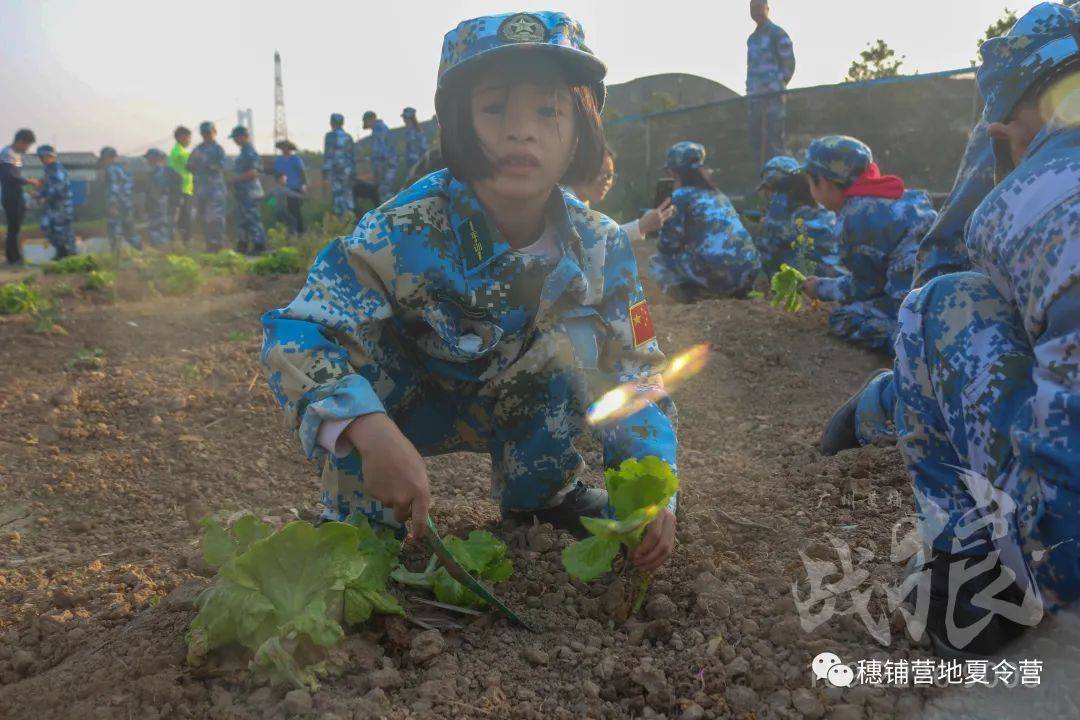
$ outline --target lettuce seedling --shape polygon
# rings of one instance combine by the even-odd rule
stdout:
[[[797,312],[802,306],[802,286],[806,279],[805,275],[796,268],[786,264],[782,264],[779,271],[775,273],[771,279],[771,287],[773,294],[771,304],[775,307],[781,307],[790,312]]]
[[[301,687],[317,688],[326,650],[344,638],[344,626],[363,622],[373,614],[404,614],[399,604],[386,590],[390,571],[397,561],[397,543],[378,536],[364,522],[350,523],[329,522],[316,527],[304,521],[294,521],[275,533],[251,516],[244,516],[227,531],[215,522],[204,522],[203,554],[208,563],[220,567],[213,584],[196,599],[197,614],[188,632],[188,661],[193,667],[203,664],[213,650],[235,643],[254,651],[253,668]]]
[[[591,537],[569,545],[563,550],[562,559],[568,573],[579,580],[589,582],[611,571],[613,561],[622,546],[633,549],[640,543],[647,525],[666,507],[677,490],[679,482],[669,465],[655,456],[648,456],[639,461],[634,459],[625,460],[618,469],[605,470],[606,485],[616,519],[579,518]]]
[[[504,581],[512,575],[513,567],[510,559],[506,557],[507,547],[489,532],[473,530],[466,539],[450,536],[442,538],[446,548],[462,568],[478,579],[492,584]],[[455,580],[438,562],[438,558],[434,554],[423,572],[410,572],[402,565],[393,571],[391,578],[404,585],[430,589],[439,601],[461,607],[482,608],[488,605],[484,600]]]

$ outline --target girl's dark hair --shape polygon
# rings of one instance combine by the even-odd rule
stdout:
[[[683,170],[673,170],[678,175],[683,186],[702,188],[715,191],[717,188],[703,170],[702,168],[694,168]]]
[[[814,206],[816,204],[811,193],[808,177],[805,173],[797,173],[792,175],[788,175],[780,179],[775,185],[774,190],[781,193],[788,195],[793,202],[795,207],[802,206]]]
[[[819,182],[823,180],[828,180],[842,190],[845,190],[853,184],[851,182],[843,183],[825,177],[819,173],[806,169],[805,174],[808,178],[812,178],[815,182]]]
[[[495,171],[482,149],[474,128],[471,104],[471,92],[478,74],[473,72],[468,80],[463,79],[452,88],[441,89],[437,100],[441,153],[453,177],[466,182],[490,177]],[[600,172],[606,147],[602,122],[595,97],[591,89],[584,85],[569,85],[568,90],[572,99],[576,122],[577,144],[573,159],[559,182],[566,185],[588,183],[595,179]],[[566,81],[560,68],[536,62],[542,58],[531,53],[521,52],[514,57],[502,58],[500,68],[509,83],[526,79]]]

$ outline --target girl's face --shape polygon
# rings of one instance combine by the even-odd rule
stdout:
[[[615,166],[611,155],[605,154],[599,175],[589,185],[577,186],[573,189],[579,198],[592,204],[600,204],[613,187],[615,176]]]
[[[828,210],[835,212],[839,211],[843,205],[845,200],[843,190],[836,184],[824,178],[808,175],[811,195],[817,203]]]
[[[474,129],[481,148],[493,166],[493,175],[474,183],[485,187],[491,194],[517,200],[547,196],[564,175],[572,160],[577,137],[573,100],[565,84],[537,81],[508,82],[497,73],[488,73],[480,78],[471,93],[471,107]]]

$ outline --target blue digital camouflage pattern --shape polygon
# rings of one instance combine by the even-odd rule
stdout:
[[[173,239],[173,230],[170,198],[179,191],[181,181],[179,175],[171,168],[165,165],[161,165],[152,168],[146,184],[146,210],[149,227],[148,231],[150,243],[159,248],[167,246]]]
[[[356,164],[353,139],[346,131],[339,127],[325,134],[324,145],[323,172],[329,184],[332,202],[332,212],[338,216],[351,216],[355,213],[353,191],[356,168]]]
[[[781,155],[772,158],[764,164],[760,174],[761,180],[758,188],[765,187],[775,190],[775,185],[783,179],[790,176],[800,173],[802,170],[801,164],[794,158],[789,156]]]
[[[197,211],[203,230],[205,242],[210,250],[218,250],[223,247],[225,231],[226,187],[224,176],[226,158],[224,150],[215,140],[204,140],[192,150],[187,163],[188,170],[193,173],[194,191]]]
[[[551,11],[523,12],[484,16],[463,21],[445,35],[440,60],[436,106],[438,110],[445,95],[443,91],[477,62],[522,49],[546,52],[559,59],[570,72],[570,80],[591,85],[599,107],[603,109],[606,91],[603,81],[606,71],[604,64],[594,56],[586,44],[582,26],[564,13]]]
[[[698,143],[689,141],[683,141],[675,144],[669,149],[666,155],[666,167],[678,171],[683,171],[702,168],[706,154],[704,146]]]
[[[74,216],[74,204],[70,179],[65,167],[57,161],[44,166],[44,181],[40,193],[43,205],[40,226],[46,238],[54,248],[59,256],[74,254],[76,250],[75,236],[72,227]],[[39,147],[39,155],[43,153]]]
[[[939,275],[966,270],[970,265],[964,241],[964,231],[971,214],[994,187],[994,158],[992,141],[987,133],[987,123],[984,116],[971,132],[953,187],[936,220],[920,244],[917,254],[915,279],[912,287],[920,287]]]
[[[612,220],[588,208],[566,191],[552,195],[547,227],[557,230],[562,256],[557,261],[512,250],[488,221],[471,189],[444,170],[429,175],[363,218],[352,235],[334,240],[316,258],[306,284],[292,304],[263,316],[265,335],[262,359],[271,388],[309,457],[320,453],[316,441],[321,422],[385,410],[424,456],[465,449],[489,453],[493,461],[492,497],[507,509],[533,509],[550,505],[583,467],[573,441],[585,431],[586,405],[614,383],[644,381],[663,369],[664,359],[654,338],[635,331],[630,314],[642,315],[644,299],[628,237]],[[671,402],[665,399],[621,420],[601,426],[605,465],[612,466],[627,458],[655,455],[674,465],[676,449]],[[323,501],[333,518],[360,509],[376,519],[386,519],[380,506],[363,495],[360,459],[354,454],[329,458],[324,468]]]
[[[864,173],[873,161],[873,154],[869,147],[857,139],[849,136],[832,135],[813,140],[806,151],[806,160],[803,166],[804,170],[827,179],[843,187],[849,186]]]
[[[422,127],[405,126],[405,161],[406,167],[410,169],[417,164],[428,150],[428,142],[426,134]]]
[[[836,230],[836,214],[818,206],[797,205],[793,209],[794,202],[788,193],[774,190],[761,225],[761,235],[756,242],[763,270],[770,276],[784,264],[795,267],[808,276],[836,277],[843,273]]]
[[[750,95],[782,91],[786,89],[795,72],[796,63],[791,39],[783,29],[772,21],[765,21],[748,37],[746,93]]]
[[[748,37],[746,93],[747,91],[747,118],[751,149],[758,155],[760,163],[786,151],[786,99],[780,92],[785,90],[795,71],[795,61],[792,43],[787,33],[772,21],[766,21]],[[769,93],[777,94],[760,97]]]
[[[651,258],[649,275],[665,293],[681,294],[684,288],[693,288],[724,296],[740,296],[749,291],[760,268],[760,259],[752,238],[741,222],[730,200],[721,192],[704,188],[684,186],[676,189],[672,195],[673,214],[660,231],[656,255]]]
[[[381,119],[376,119],[371,130],[371,141],[370,145],[371,157],[371,162],[379,194],[380,202],[386,202],[393,194],[398,162],[397,149],[391,138],[389,129]]]
[[[237,199],[237,231],[239,236],[238,249],[242,252],[259,252],[265,249],[267,238],[261,219],[260,202],[264,194],[258,174],[263,170],[262,160],[252,143],[249,142],[240,146],[239,155],[234,164],[234,172],[238,175],[254,170],[257,175],[252,179],[238,182],[233,186]]]
[[[114,250],[118,249],[121,243],[125,241],[137,248],[141,247],[141,240],[135,229],[133,199],[133,179],[120,163],[115,161],[105,168],[106,193],[107,235]]]
[[[1030,145],[1021,164],[991,192],[973,215],[966,240],[974,268],[980,272],[941,276],[910,296],[901,311],[901,330],[896,367],[900,403],[897,420],[901,445],[916,486],[930,501],[919,510],[924,524],[934,519],[945,528],[940,547],[964,536],[960,519],[976,505],[957,480],[957,468],[981,474],[1019,506],[1009,533],[1021,546],[1050,607],[1080,597],[1080,551],[1075,540],[1080,526],[1080,359],[1080,128],[1076,124],[1074,94],[1070,122],[1053,119]]]
[[[985,116],[989,122],[1004,122],[1017,104],[1035,84],[1065,62],[1074,59],[1078,51],[1078,39],[1073,33],[1072,25],[1078,21],[1077,13],[1069,7],[1057,3],[1045,2],[1034,7],[1021,17],[1007,35],[988,40],[980,47],[983,63],[977,71],[977,82],[986,101]]]
[[[916,253],[919,243],[937,216],[930,199],[924,191],[908,190],[897,200],[874,197],[852,197],[847,199],[838,214],[837,235],[841,262],[850,273],[834,278],[822,278],[818,285],[818,297],[823,300],[841,303],[830,315],[830,330],[838,336],[878,351],[891,352],[895,339],[897,314],[900,304],[911,288]]]

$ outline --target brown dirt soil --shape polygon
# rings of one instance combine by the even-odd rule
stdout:
[[[487,498],[488,459],[462,453],[429,460],[437,521],[447,534],[487,527],[509,543],[517,572],[498,592],[541,627],[536,636],[488,616],[443,634],[419,663],[409,644],[422,631],[402,621],[376,621],[348,638],[349,668],[311,695],[255,685],[244,671],[197,677],[184,665],[184,632],[193,615],[191,599],[209,573],[197,554],[198,520],[206,514],[248,510],[282,521],[312,506],[319,468],[302,457],[258,371],[258,315],[289,300],[300,277],[221,282],[191,298],[130,298],[108,305],[66,300],[65,334],[35,334],[28,318],[0,318],[3,360],[0,377],[0,718],[278,718],[307,713],[324,718],[916,717],[923,698],[912,692],[813,686],[809,660],[826,649],[848,660],[924,656],[892,620],[891,644],[879,646],[856,615],[839,615],[808,633],[801,630],[792,585],[807,593],[801,555],[837,561],[829,535],[866,550],[858,562],[877,582],[894,584],[900,569],[888,560],[892,527],[911,507],[907,477],[895,449],[872,448],[826,460],[814,450],[822,422],[881,360],[826,337],[823,308],[788,316],[760,301],[707,300],[686,307],[657,302],[652,309],[662,344],[669,352],[706,341],[714,347],[708,367],[677,390],[682,489],[677,551],[653,582],[649,601],[638,617],[616,624],[622,586],[619,581],[569,582],[558,555],[569,536],[544,528],[508,528]],[[600,452],[590,444],[585,452],[595,482]]]

